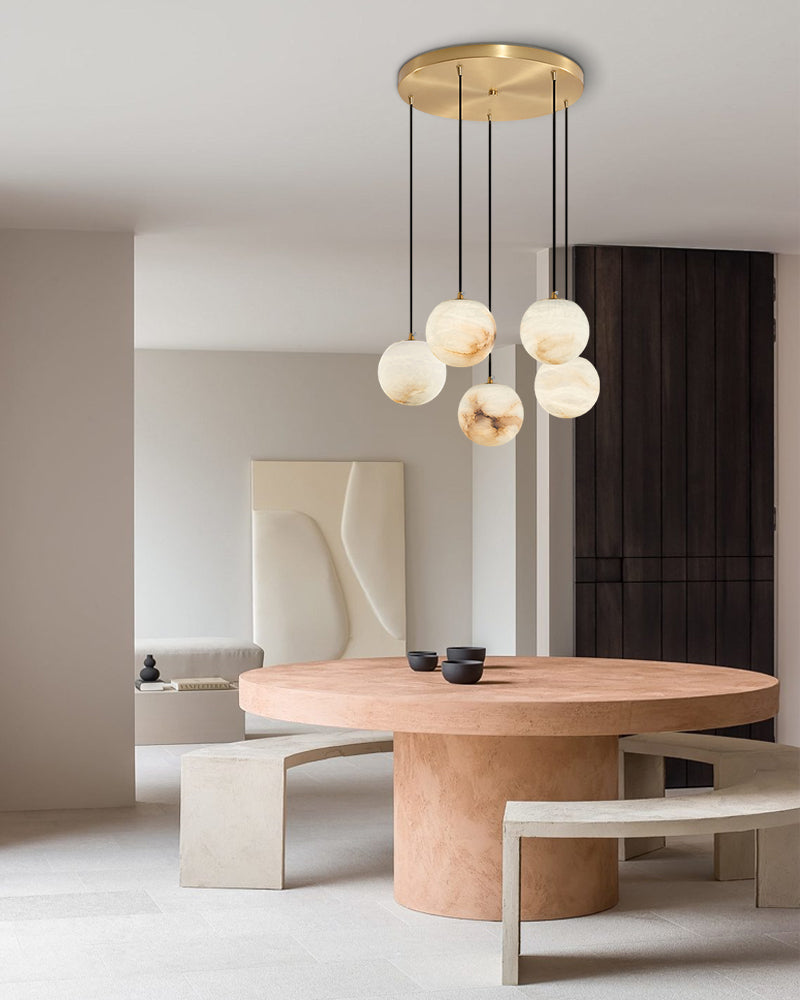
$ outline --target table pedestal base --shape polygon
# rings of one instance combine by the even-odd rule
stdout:
[[[617,737],[504,737],[394,733],[394,787],[395,821],[394,881],[396,901],[409,908],[433,914],[485,920],[500,920],[501,914],[502,819],[506,801],[612,799],[617,797],[618,757]],[[605,910],[618,902],[617,842],[609,840],[523,839],[521,892],[522,920],[572,917]]]

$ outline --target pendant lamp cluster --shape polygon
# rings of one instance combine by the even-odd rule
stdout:
[[[568,419],[589,411],[599,396],[599,376],[589,361],[580,356],[589,339],[589,321],[578,305],[569,300],[566,274],[563,300],[556,293],[556,103],[560,98],[565,115],[565,272],[567,240],[567,109],[583,92],[583,74],[578,64],[560,54],[526,46],[478,44],[436,50],[411,59],[400,71],[398,88],[409,109],[409,338],[389,345],[377,368],[381,388],[394,402],[417,406],[434,399],[445,385],[446,367],[473,367],[488,358],[488,381],[468,388],[458,407],[458,422],[465,435],[475,443],[491,447],[512,441],[525,419],[522,402],[512,387],[493,382],[491,353],[496,337],[496,324],[491,312],[492,246],[492,123],[553,114],[553,208],[552,297],[534,302],[524,313],[520,330],[523,347],[540,363],[535,382],[536,401],[550,414]],[[427,319],[425,342],[415,340],[413,330],[413,109],[458,120],[458,295],[437,305]],[[462,128],[464,118],[488,124],[488,305],[463,296],[463,265]]]

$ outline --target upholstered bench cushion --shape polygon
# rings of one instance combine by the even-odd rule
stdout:
[[[162,677],[170,680],[183,677],[206,676],[219,676],[230,681],[237,681],[240,673],[262,666],[264,654],[262,648],[249,641],[226,637],[179,637],[175,638],[137,638],[135,644],[135,677],[139,676],[144,660],[148,653],[153,655]]]

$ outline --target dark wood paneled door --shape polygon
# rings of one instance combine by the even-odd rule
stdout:
[[[575,298],[588,314],[593,332],[586,354],[600,372],[601,394],[595,409],[576,421],[575,446],[576,509],[576,653],[582,655],[706,662],[774,674],[773,635],[774,428],[773,424],[774,302],[773,257],[764,253],[649,248],[580,246],[574,249]],[[709,784],[711,771],[703,765],[673,761],[668,770],[668,783],[674,786]],[[727,734],[772,740],[772,720],[726,730]]]

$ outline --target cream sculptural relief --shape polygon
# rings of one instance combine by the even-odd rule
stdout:
[[[404,533],[396,531],[397,526],[403,524],[403,492],[391,488],[392,483],[386,477],[383,463],[366,463],[354,462],[351,467],[341,520],[341,536],[343,545],[351,565],[376,616],[389,634],[400,641],[405,637],[405,575],[392,570],[405,562]]]
[[[403,464],[395,462],[252,462],[253,531],[253,640],[265,650],[264,665],[363,656],[402,655],[405,649],[405,557]]]
[[[300,511],[266,509],[253,512],[253,555],[261,570],[254,578],[254,608],[258,609],[258,620],[269,619],[269,649],[272,662],[284,663],[294,660],[338,659],[349,644],[350,627],[344,597],[328,546],[316,521]],[[260,638],[255,641],[264,648]]]
[[[496,327],[494,319],[487,307],[478,301],[466,299],[451,299],[438,304],[429,315],[426,326],[426,339],[432,353],[442,362],[453,367],[470,367],[485,359],[493,348],[496,335]]]

